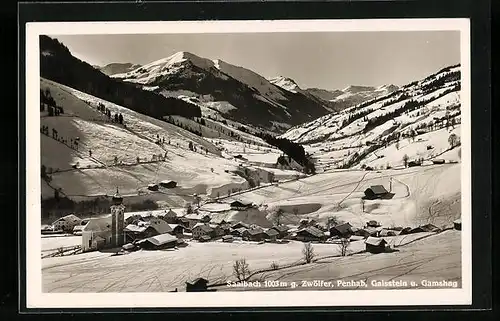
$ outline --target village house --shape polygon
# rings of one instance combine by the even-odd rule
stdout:
[[[282,238],[286,237],[289,233],[288,234],[289,228],[287,226],[283,225],[277,225],[272,227],[272,229],[276,230],[278,233],[277,239],[278,238]]]
[[[330,237],[332,237],[336,236],[340,238],[348,238],[352,235],[354,234],[351,224],[347,222],[345,223],[334,226],[330,228]]]
[[[163,234],[172,232],[172,230],[168,223],[162,219],[158,217],[153,216],[149,216],[143,218],[146,225],[148,225],[155,229],[157,232],[157,234]]]
[[[216,237],[216,233],[212,227],[211,227],[207,224],[201,223],[197,223],[192,229],[192,235],[193,239],[197,240],[204,239],[207,237],[210,239],[212,239]]]
[[[182,225],[178,224],[169,224],[170,227],[172,231],[169,233],[176,236],[177,237],[182,237],[184,233],[185,229],[186,228]]]
[[[323,232],[317,228],[312,226],[309,226],[297,231],[296,236],[295,238],[300,241],[306,242],[317,241],[315,242],[320,242],[325,241],[327,237],[324,232]]]
[[[378,234],[379,237],[395,236],[400,234],[400,231],[385,229],[381,229],[379,233]]]
[[[265,239],[266,235],[263,229],[259,227],[253,227],[255,228],[247,229],[242,233],[242,236],[244,240],[253,241],[261,241]]]
[[[250,228],[249,224],[243,223],[244,222],[239,222],[234,224],[230,227],[233,229],[245,228],[246,229]]]
[[[90,219],[83,219],[80,223],[79,225],[74,226],[73,230],[73,234],[78,236],[81,235],[82,235],[82,231],[86,224],[88,224],[88,223]]]
[[[224,229],[219,225],[215,224],[208,224],[210,228],[212,228],[214,232],[214,237],[219,237],[224,235],[225,233]]]
[[[197,224],[201,222],[203,217],[202,215],[194,213],[190,213],[192,214],[188,214],[183,217],[184,220],[182,221],[187,222],[187,223],[189,225],[185,226],[191,229]]]
[[[81,221],[82,221],[81,218],[80,218],[73,214],[69,214],[56,220],[52,224],[54,230],[63,230],[63,231],[72,233],[75,226],[80,225]]]
[[[234,201],[230,203],[230,206],[232,210],[246,210],[252,207],[252,204],[250,203],[243,203],[239,201]]]
[[[177,241],[178,241],[176,237],[169,234],[160,234],[137,242],[137,246],[138,245],[142,248],[148,250],[157,250],[162,249],[173,248],[177,245]]]
[[[268,240],[274,241],[278,238],[279,234],[277,230],[270,228],[272,229],[267,229],[265,232],[265,239]]]
[[[415,228],[411,229],[409,233],[411,234],[415,233],[428,232],[439,232],[440,230],[439,228],[434,225],[429,223],[429,224],[422,225]]]
[[[248,229],[244,227],[241,227],[236,229],[231,229],[230,234],[233,236],[239,237],[243,237],[243,233]]]
[[[141,240],[147,238],[158,235],[159,233],[151,226],[147,224],[142,224],[142,226],[135,225],[133,224],[129,224],[124,229],[127,243],[128,242],[133,242],[137,240]]]
[[[165,221],[170,224],[174,224],[177,223],[177,213],[170,209],[169,210],[165,212],[165,213],[161,218]]]
[[[368,237],[365,241],[366,251],[375,254],[384,252],[386,249],[387,242],[382,238],[372,237]]]
[[[365,237],[366,238],[370,236],[377,236],[378,234],[382,229],[381,227],[371,227],[369,226],[362,229],[359,229],[354,232],[354,235],[359,236]]]
[[[387,191],[383,185],[373,185],[365,190],[363,199],[373,200],[376,199],[388,199],[393,198],[394,194]]]
[[[143,222],[143,219],[141,215],[135,214],[133,215],[131,215],[125,219],[124,223],[128,225],[129,224],[139,225],[138,224],[138,222]]]
[[[371,220],[366,223],[366,227],[379,227],[381,226],[378,222],[374,220]]]
[[[233,242],[234,239],[232,235],[225,235],[222,237],[222,241],[225,242]]]
[[[213,217],[211,218],[209,222],[209,223],[214,224],[222,225],[227,224],[227,223],[223,217],[224,216],[219,215],[215,217]]]

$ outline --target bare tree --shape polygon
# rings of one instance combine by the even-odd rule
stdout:
[[[307,263],[311,263],[313,259],[315,256],[314,250],[312,245],[309,241],[308,243],[304,243],[304,247],[302,251],[304,259],[306,262]]]
[[[449,136],[448,140],[449,144],[450,144],[451,148],[452,149],[457,146],[459,139],[457,135],[453,133]]]
[[[186,214],[190,214],[193,213],[192,203],[191,205],[191,203],[187,203],[185,206]]]
[[[345,238],[342,238],[338,244],[339,249],[341,253],[341,256],[346,256],[348,249],[350,245],[350,240]]]
[[[236,278],[240,281],[246,280],[246,279],[250,274],[249,266],[245,259],[243,257],[242,259],[235,261],[233,265],[233,273]]]
[[[408,160],[409,158],[407,154],[406,153],[403,157],[403,161],[405,168],[406,168],[408,164]]]
[[[280,208],[278,208],[274,210],[272,215],[273,223],[276,225],[280,225],[281,222],[284,217],[284,211]]]

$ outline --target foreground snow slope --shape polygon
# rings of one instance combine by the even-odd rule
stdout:
[[[294,241],[287,244],[225,243],[219,242],[205,243],[190,242],[188,246],[177,250],[133,252],[127,255],[113,256],[108,253],[95,252],[63,257],[42,259],[42,291],[51,293],[78,292],[152,292],[172,291],[176,288],[180,291],[185,291],[185,282],[200,277],[208,279],[210,284],[223,283],[229,280],[235,281],[232,270],[233,261],[245,258],[250,270],[268,269],[273,262],[281,266],[303,260],[303,243]],[[385,279],[406,271],[407,277],[435,279],[441,278],[460,279],[460,231],[447,231],[441,234],[417,240],[431,234],[421,233],[387,238],[390,244],[405,244],[413,240],[418,241],[398,248],[400,252],[376,255],[360,254],[353,256],[321,259],[318,263],[275,271],[267,272],[268,280],[280,279],[290,281],[317,279],[328,280],[341,278],[350,279],[360,279],[357,275]],[[313,244],[316,258],[339,255],[339,247],[333,244]],[[364,241],[354,241],[349,248],[351,254],[364,250]],[[422,265],[417,269],[413,269],[419,263],[432,261],[436,261],[432,266]],[[401,260],[407,264],[398,264]],[[219,291],[228,290],[219,287]],[[263,276],[257,273],[256,278]]]

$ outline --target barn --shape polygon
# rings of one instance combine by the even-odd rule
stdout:
[[[348,238],[352,235],[354,234],[352,227],[350,223],[347,222],[345,223],[334,226],[330,228],[330,235],[331,237],[336,236],[340,238]]]
[[[166,181],[162,181],[158,184],[162,187],[167,188],[173,188],[177,187],[177,182],[170,180],[164,180]]]
[[[265,231],[265,239],[268,240],[276,240],[278,238],[279,234],[280,233],[276,230],[271,228]]]
[[[244,203],[236,200],[236,201],[231,202],[230,205],[231,209],[236,210],[245,210],[253,206],[252,205],[251,203]]]
[[[266,237],[266,235],[263,229],[259,227],[253,227],[255,228],[247,229],[242,233],[242,236],[244,240],[255,241],[261,241],[265,239]]]
[[[278,238],[283,238],[287,236],[288,234],[289,228],[287,226],[283,225],[277,225],[272,227],[272,229],[276,230],[278,233]]]
[[[364,195],[363,199],[373,200],[374,199],[387,199],[391,198],[395,195],[394,194],[387,191],[383,185],[373,185],[368,188],[364,191]]]
[[[169,248],[174,248],[177,244],[177,238],[169,234],[160,234],[140,241],[136,243],[142,248],[148,250],[155,250]]]
[[[384,252],[386,247],[387,242],[382,238],[373,237],[369,237],[365,240],[366,250],[366,251],[375,254]]]
[[[186,292],[200,292],[207,291],[208,284],[208,280],[203,278],[199,278],[189,281],[186,282]]]
[[[317,228],[312,226],[309,226],[305,228],[300,230],[296,233],[296,239],[300,241],[306,242],[313,241],[322,241],[326,240],[326,236],[322,231]]]

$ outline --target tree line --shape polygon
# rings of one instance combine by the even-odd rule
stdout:
[[[404,113],[408,113],[429,103],[436,99],[437,99],[447,94],[458,90],[459,86],[454,86],[444,91],[444,92],[439,95],[435,97],[424,100],[418,101],[413,99],[408,101],[402,106],[392,111],[377,117],[370,118],[366,124],[364,129],[364,133],[390,120],[403,114]]]
[[[269,134],[263,133],[259,133],[255,135],[259,137],[269,144],[276,147],[282,151],[294,160],[299,164],[304,167],[304,171],[309,174],[315,174],[316,171],[314,163],[306,153],[304,147],[301,145],[284,138],[277,138]]]
[[[60,114],[64,114],[64,110],[62,106],[57,106],[55,99],[52,97],[49,87],[44,90],[40,89],[40,110],[41,112],[45,111],[45,106],[47,106],[48,114],[48,116],[59,116]]]
[[[51,55],[46,55],[40,54],[40,71],[42,77],[49,79],[95,96],[152,117],[159,119],[166,115],[180,115],[188,118],[201,117],[201,110],[198,106],[186,102],[180,99],[171,97],[165,97],[153,92],[147,91],[135,85],[111,78],[101,72],[90,65],[72,56],[68,48],[58,41],[47,36],[42,35],[40,38],[40,52],[47,51],[51,52]]]

